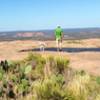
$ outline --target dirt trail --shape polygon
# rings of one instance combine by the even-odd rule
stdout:
[[[92,74],[96,75],[100,75],[100,39],[89,39],[85,40],[77,40],[73,41],[75,40],[65,41],[63,43],[63,52],[62,52],[59,54],[56,51],[55,45],[55,41],[46,41],[47,47],[48,49],[43,53],[44,52],[39,52],[38,49],[34,49],[34,48],[38,48],[39,41],[34,41],[30,40],[20,41],[21,40],[17,41],[5,42],[0,42],[0,60],[8,59],[9,60],[19,60],[24,58],[25,57],[26,57],[29,52],[36,52],[40,53],[44,55],[58,55],[62,56],[63,57],[68,57],[66,58],[70,59],[70,65],[71,67],[79,70],[80,69],[82,69]],[[19,51],[23,51],[24,52],[19,52]]]

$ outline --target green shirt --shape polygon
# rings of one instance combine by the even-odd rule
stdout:
[[[56,39],[61,39],[62,35],[62,31],[63,32],[61,28],[57,28],[56,27],[55,32]]]

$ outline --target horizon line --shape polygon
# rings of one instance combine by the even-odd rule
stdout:
[[[18,30],[10,30],[0,31],[0,33],[5,32],[33,32],[46,31],[50,30],[51,31],[55,29],[53,28],[49,28],[51,29],[30,29],[24,30],[26,29]],[[99,29],[100,27],[78,27],[74,28],[61,28],[64,29],[90,29],[94,28],[95,29]]]

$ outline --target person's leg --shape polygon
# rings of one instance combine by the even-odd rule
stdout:
[[[60,40],[59,46],[61,50],[62,48],[62,42]]]
[[[61,41],[60,39],[59,44],[60,51],[62,51],[62,39]]]
[[[56,39],[56,43],[57,51],[59,51],[59,41],[60,40]]]

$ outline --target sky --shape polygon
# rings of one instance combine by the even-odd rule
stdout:
[[[95,27],[100,27],[100,0],[0,0],[0,31],[11,31],[16,30],[35,30],[50,29],[54,29],[55,27],[59,25],[63,28],[78,28]]]

